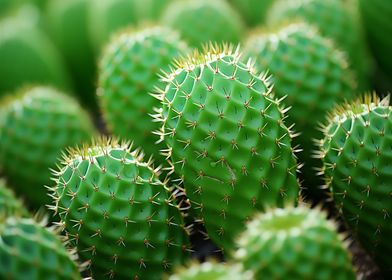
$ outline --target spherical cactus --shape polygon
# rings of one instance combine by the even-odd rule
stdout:
[[[392,75],[392,58],[389,51],[392,49],[392,38],[385,34],[392,34],[392,23],[390,19],[392,18],[392,2],[383,0],[372,0],[374,1],[359,0],[361,10],[360,8],[365,29],[367,32],[368,42],[373,54],[377,61],[386,73],[390,76]]]
[[[315,176],[314,167],[321,167],[321,161],[313,159],[312,154],[316,147],[312,140],[320,138],[322,134],[318,128],[319,124],[324,121],[328,111],[337,103],[351,98],[355,93],[355,81],[344,55],[337,50],[331,41],[321,36],[306,24],[291,24],[281,29],[278,33],[269,33],[256,34],[248,40],[245,47],[247,56],[255,58],[256,64],[260,69],[268,69],[272,76],[277,97],[282,98],[287,95],[284,103],[292,108],[288,114],[288,121],[289,125],[295,124],[296,130],[302,133],[293,141],[304,150],[299,154],[301,161],[305,163],[303,174],[306,187],[318,185]],[[317,191],[312,189],[310,193],[317,196]]]
[[[348,104],[335,110],[324,130],[325,138],[320,141],[320,155],[323,159],[326,181],[332,193],[335,203],[340,210],[346,222],[363,245],[374,257],[382,269],[392,272],[392,244],[389,239],[392,234],[392,191],[390,183],[392,179],[392,171],[391,167],[392,159],[392,109],[387,98],[381,101],[374,97],[367,96],[364,100]]]
[[[75,262],[77,257],[72,251],[68,251],[60,239],[53,230],[44,227],[31,219],[15,218],[11,217],[0,224],[0,258],[1,262],[0,269],[0,278],[5,279],[22,280],[27,279],[32,280],[51,279],[56,280],[81,279],[78,266]]]
[[[240,41],[244,32],[244,25],[239,15],[225,1],[219,0],[210,1],[206,0],[195,1],[191,0],[185,1],[174,1],[165,11],[162,16],[162,24],[168,25],[179,31],[184,39],[193,46],[199,47],[204,44],[210,41],[236,43]]]
[[[200,264],[194,263],[187,267],[177,269],[176,273],[170,276],[167,280],[236,280],[240,279],[245,280],[249,280],[253,279],[251,271],[244,272],[239,265],[225,264],[212,262],[208,261]]]
[[[37,28],[31,25],[32,23],[27,20],[23,21],[19,19],[4,19],[0,24],[0,76],[2,77],[0,83],[0,96],[5,92],[13,91],[26,84],[37,83],[50,84],[62,88],[69,88],[69,78],[62,60],[57,50],[45,35]]]
[[[255,75],[252,67],[241,62],[239,53],[230,47],[213,46],[204,54],[196,54],[179,63],[178,68],[166,77],[166,88],[158,96],[162,103],[162,108],[156,116],[157,120],[162,122],[161,137],[168,146],[166,155],[171,158],[173,168],[184,184],[187,195],[191,200],[194,213],[205,225],[210,238],[224,249],[231,249],[234,237],[242,230],[246,220],[257,210],[262,210],[270,206],[281,206],[288,201],[295,202],[298,194],[298,184],[296,178],[297,164],[291,144],[291,132],[284,124],[284,116],[279,102],[273,99],[270,86],[265,77]]]
[[[53,209],[60,215],[61,223],[72,243],[76,245],[80,256],[83,260],[89,262],[94,279],[161,279],[163,273],[169,270],[171,266],[181,264],[187,255],[188,247],[188,238],[181,213],[175,201],[176,195],[169,190],[165,182],[159,181],[157,171],[152,169],[136,152],[131,152],[128,144],[120,144],[114,141],[99,141],[91,146],[80,149],[70,150],[55,177],[56,184],[53,188],[54,205]]]
[[[342,0],[279,0],[271,9],[267,21],[273,27],[280,23],[291,19],[302,20],[317,27],[323,36],[331,38],[336,42],[337,46],[346,52],[349,58],[350,65],[355,72],[358,78],[358,84],[361,90],[369,90],[369,81],[371,69],[370,57],[367,50],[359,19],[355,17],[355,13],[351,12],[347,5]]]
[[[228,0],[241,14],[246,23],[250,26],[255,26],[259,24],[264,23],[267,13],[274,0]]]
[[[88,107],[96,108],[96,102],[94,98],[95,88],[95,59],[92,44],[89,39],[89,32],[87,23],[89,0],[72,0],[68,1],[57,0],[53,1],[49,1],[46,13],[47,26],[51,37],[66,59],[69,72],[73,74],[73,79],[77,88],[79,98]]]
[[[42,87],[34,87],[5,99],[0,106],[1,115],[0,122],[0,165],[11,186],[15,188],[18,193],[25,197],[30,206],[38,207],[44,205],[50,201],[45,186],[50,183],[50,168],[54,168],[57,159],[61,154],[62,149],[90,139],[94,133],[93,125],[87,115],[74,99],[50,88]]]
[[[275,209],[262,214],[258,214],[247,226],[245,232],[240,235],[238,242],[239,249],[234,254],[235,260],[241,262],[245,268],[253,271],[256,279],[312,279],[325,280],[329,279],[352,280],[356,279],[350,255],[341,236],[337,233],[335,224],[327,219],[324,213],[316,209],[310,209],[303,206],[297,208]]]
[[[129,33],[122,33],[111,42],[104,53],[100,66],[98,97],[105,119],[110,131],[120,138],[132,140],[136,146],[140,146],[148,156],[154,155],[159,162],[163,162],[164,158],[158,158],[161,146],[154,144],[160,139],[152,133],[159,129],[159,125],[148,115],[154,113],[154,107],[160,106],[159,101],[149,94],[158,86],[160,70],[168,72],[171,61],[186,51],[186,47],[175,32],[169,29],[160,27],[154,27],[137,32]]]
[[[12,190],[7,187],[4,180],[0,179],[0,219],[10,216],[17,216],[15,217],[28,216],[27,211],[20,200],[16,198]]]

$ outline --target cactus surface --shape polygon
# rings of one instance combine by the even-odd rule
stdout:
[[[0,224],[0,258],[1,262],[0,269],[0,279],[25,280],[25,279],[34,280],[41,280],[45,279],[58,280],[81,279],[78,266],[75,262],[77,256],[65,248],[60,238],[56,233],[31,219],[19,218],[10,217]]]
[[[42,206],[50,201],[45,188],[50,182],[50,168],[54,168],[57,159],[64,148],[78,144],[91,138],[96,131],[88,116],[74,99],[51,88],[43,87],[33,87],[22,91],[14,96],[6,97],[0,105],[1,116],[0,121],[0,164],[9,183],[19,194],[25,197],[28,204],[34,207]]]
[[[122,33],[111,42],[104,53],[100,66],[98,97],[109,131],[122,139],[130,139],[136,146],[141,147],[148,156],[154,155],[160,164],[164,159],[159,157],[159,152],[162,147],[154,143],[160,139],[152,133],[159,129],[159,125],[148,115],[154,113],[153,108],[160,106],[159,101],[150,95],[159,81],[159,74],[161,70],[168,72],[171,61],[186,51],[186,47],[175,32],[167,28],[155,27],[136,32],[128,32]]]
[[[12,191],[12,190],[7,187],[4,180],[0,178],[0,219],[5,217],[12,216],[19,217],[24,216],[28,216],[27,211],[24,207],[22,203],[19,199],[15,197],[15,195]]]
[[[354,270],[350,256],[341,236],[337,233],[337,228],[333,222],[327,220],[326,215],[317,209],[311,209],[301,206],[297,208],[274,209],[256,216],[247,226],[245,232],[240,235],[238,242],[239,249],[234,254],[234,259],[243,264],[244,268],[253,271],[256,279],[290,279],[294,280],[311,279],[326,280],[330,279],[351,280],[356,279]]]
[[[171,266],[181,264],[188,252],[188,238],[181,213],[175,201],[175,193],[171,193],[165,182],[159,181],[157,171],[152,169],[136,152],[131,152],[128,144],[118,144],[115,140],[110,141],[100,141],[88,147],[72,150],[67,155],[55,176],[56,184],[53,188],[54,204],[53,208],[60,216],[62,224],[71,242],[77,246],[78,253],[83,260],[89,261],[93,279],[161,279],[163,273],[169,271]]]
[[[250,26],[255,26],[264,23],[265,19],[270,7],[275,0],[228,0],[241,14],[246,23]]]
[[[331,115],[330,120],[326,125],[324,131],[325,138],[320,141],[320,155],[323,160],[326,182],[333,196],[336,205],[341,212],[345,221],[362,244],[372,255],[381,268],[386,271],[392,273],[392,244],[389,239],[392,234],[392,191],[390,182],[392,182],[392,108],[389,104],[389,97],[381,101],[376,97],[367,96],[362,100],[337,108]]]
[[[170,157],[173,168],[184,184],[187,195],[191,200],[194,213],[205,225],[210,238],[224,249],[231,249],[234,237],[242,230],[246,220],[257,210],[263,210],[269,206],[283,206],[284,202],[295,202],[298,194],[298,184],[296,178],[297,163],[291,143],[291,132],[285,125],[283,112],[278,101],[274,100],[271,88],[264,76],[256,76],[251,66],[241,62],[239,52],[230,47],[213,46],[204,54],[195,54],[179,63],[178,68],[166,77],[166,88],[159,95],[163,108],[156,116],[157,120],[162,122],[161,135],[168,148],[165,154]]]
[[[238,43],[242,38],[244,31],[244,25],[241,18],[236,11],[232,9],[226,1],[218,0],[211,1],[207,0],[194,1],[192,0],[187,0],[185,1],[175,1],[170,5],[166,9],[162,16],[161,23],[167,25],[180,32],[181,36],[192,46],[199,47],[202,45],[211,41],[231,43]]]

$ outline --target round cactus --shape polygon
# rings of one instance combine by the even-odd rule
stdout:
[[[136,152],[131,152],[128,144],[118,144],[115,140],[103,141],[84,148],[71,150],[66,156],[58,171],[54,175],[56,184],[53,188],[54,205],[53,209],[60,215],[61,223],[72,243],[76,245],[80,256],[84,260],[89,262],[94,279],[161,279],[163,273],[169,270],[171,266],[181,264],[187,254],[188,248],[188,236],[179,207],[175,203],[175,193],[171,193],[165,182],[159,181],[157,171],[152,169],[148,163],[143,162],[141,156]]]
[[[280,23],[291,19],[302,20],[317,27],[323,36],[331,38],[336,42],[337,46],[346,52],[349,58],[350,65],[358,77],[358,85],[361,90],[369,90],[369,80],[371,71],[370,58],[366,46],[359,19],[355,15],[342,0],[279,0],[271,9],[267,21],[272,27]]]
[[[314,170],[316,166],[321,167],[322,163],[312,157],[312,153],[316,148],[312,140],[322,137],[322,133],[318,128],[319,124],[325,120],[328,110],[337,103],[351,98],[355,93],[355,84],[353,75],[343,54],[339,52],[329,40],[319,35],[309,26],[305,24],[291,24],[281,29],[278,33],[268,34],[264,33],[255,35],[248,40],[245,47],[247,56],[255,58],[256,64],[260,69],[268,69],[272,76],[276,95],[280,98],[287,97],[284,101],[286,105],[291,107],[288,117],[289,126],[295,124],[296,129],[302,133],[293,141],[304,150],[299,154],[301,161],[306,164],[303,169],[303,177],[307,186],[318,186]],[[318,193],[314,190],[310,190],[314,195]]]
[[[6,185],[4,180],[0,179],[0,219],[10,216],[15,216],[19,217],[24,216],[28,216],[27,211],[24,207],[21,201],[15,197],[15,196],[11,189],[8,189]]]
[[[164,158],[158,158],[161,146],[154,144],[160,139],[152,133],[159,129],[159,124],[154,122],[149,115],[154,113],[154,108],[160,105],[159,101],[150,95],[159,81],[159,74],[161,70],[168,72],[171,61],[186,51],[186,47],[172,30],[165,28],[155,27],[132,33],[122,33],[112,41],[104,53],[100,66],[98,97],[105,119],[110,131],[120,138],[132,140],[136,146],[140,146],[148,156],[154,155],[162,163]]]
[[[183,268],[177,269],[176,273],[170,276],[167,280],[236,280],[240,279],[245,280],[249,280],[253,279],[251,271],[246,272],[242,271],[240,266],[236,265],[210,262],[205,262],[200,264],[194,263],[187,267]]]
[[[46,13],[47,24],[51,37],[66,59],[69,72],[73,74],[73,79],[77,88],[79,97],[84,104],[93,108],[97,107],[94,97],[95,89],[95,59],[92,45],[89,39],[89,32],[87,24],[89,0],[70,0],[68,1],[57,0],[53,1],[49,1]]]
[[[2,115],[0,119],[0,165],[11,186],[15,188],[18,193],[27,198],[27,202],[34,207],[42,206],[50,201],[47,195],[47,191],[44,186],[50,183],[50,168],[54,168],[57,159],[61,154],[62,149],[90,139],[94,133],[94,129],[90,119],[74,99],[50,88],[42,87],[33,87],[4,100],[0,110]]]
[[[382,269],[392,272],[392,244],[389,239],[392,234],[392,193],[391,189],[392,173],[391,165],[392,159],[392,108],[389,104],[389,97],[381,101],[376,97],[367,96],[362,100],[338,107],[332,115],[324,130],[325,138],[320,141],[320,155],[324,163],[324,171],[327,183],[332,193],[335,202],[346,222],[366,249],[373,254],[376,261]]]
[[[162,24],[168,25],[180,32],[182,37],[191,45],[198,47],[210,41],[233,43],[239,42],[244,32],[244,26],[239,15],[224,0],[213,0],[215,1],[204,0],[196,1],[190,0],[184,1],[174,1],[165,11],[162,16]]]
[[[337,233],[335,224],[327,219],[324,213],[316,209],[310,209],[303,206],[297,208],[275,209],[262,214],[258,214],[247,226],[245,232],[240,235],[238,242],[239,249],[233,254],[236,261],[242,262],[244,268],[253,271],[256,279],[316,279],[321,280],[336,279],[345,280],[356,279],[350,255],[341,236]]]
[[[69,88],[69,78],[60,55],[53,45],[43,33],[35,27],[31,25],[30,21],[18,19],[4,19],[0,24],[0,74],[1,78],[0,83],[0,96],[5,92],[13,91],[26,84],[37,83],[50,84],[62,88]]]
[[[250,26],[255,26],[259,24],[264,23],[264,21],[271,5],[273,4],[274,0],[228,0],[241,14],[246,23]]]
[[[224,249],[231,249],[234,237],[242,230],[246,220],[257,210],[262,210],[270,206],[283,206],[284,202],[297,200],[298,184],[296,178],[297,164],[291,144],[291,132],[284,124],[284,116],[278,102],[273,99],[270,86],[265,77],[255,75],[252,67],[241,62],[238,52],[229,47],[212,46],[205,54],[195,54],[179,63],[178,68],[166,77],[166,88],[158,94],[164,108],[156,116],[158,121],[162,122],[161,139],[165,141],[168,147],[166,156],[170,157],[173,168],[184,184],[187,195],[191,200],[194,213],[205,225],[211,239]]]
[[[30,219],[15,218],[11,217],[0,224],[0,258],[1,262],[0,269],[0,278],[5,279],[21,280],[26,279],[32,280],[51,279],[56,280],[81,279],[78,266],[75,262],[77,257],[73,252],[67,251],[59,237],[51,230],[41,225]]]

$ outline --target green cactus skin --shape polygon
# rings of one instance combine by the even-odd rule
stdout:
[[[152,169],[136,152],[131,152],[128,144],[119,144],[114,141],[104,142],[100,141],[89,148],[72,150],[66,157],[55,177],[56,185],[53,189],[53,195],[55,203],[53,209],[61,216],[61,223],[65,229],[70,241],[76,245],[79,254],[82,259],[90,262],[93,279],[161,279],[163,273],[168,271],[172,265],[180,265],[188,253],[188,236],[179,207],[175,203],[175,193],[171,193],[165,183],[159,181],[157,171]]]
[[[392,34],[392,24],[391,20],[392,16],[392,1],[378,0],[369,1],[363,0],[359,0],[361,13],[366,32],[367,32],[368,42],[374,56],[382,69],[392,77],[392,59],[390,52],[392,48],[392,38],[385,34]]]
[[[390,183],[392,179],[391,163],[392,159],[392,108],[389,104],[389,97],[381,101],[374,97],[368,97],[361,101],[336,109],[325,128],[325,138],[320,141],[320,155],[324,163],[324,171],[327,184],[333,196],[335,203],[342,214],[345,221],[365,248],[373,255],[375,260],[386,273],[392,273],[392,244],[390,240],[392,233],[392,191]]]
[[[11,216],[20,217],[24,216],[28,216],[27,211],[20,200],[16,198],[12,190],[7,187],[4,180],[0,178],[0,219],[6,217]]]
[[[69,72],[72,73],[79,97],[83,104],[93,109],[97,109],[95,97],[95,72],[96,74],[95,63],[96,63],[92,44],[89,39],[88,21],[88,14],[89,0],[70,0],[66,1],[60,0],[49,1],[46,11],[46,20],[50,35],[54,42],[66,59]]]
[[[275,0],[228,0],[241,14],[246,23],[250,26],[255,26],[264,23],[267,13],[270,7]]]
[[[177,269],[176,273],[167,278],[169,280],[240,280],[252,280],[252,273],[248,271],[249,272],[244,272],[239,265],[226,264],[211,262],[210,261],[199,264],[195,263],[183,268]]]
[[[34,280],[41,280],[45,279],[58,280],[81,279],[78,266],[75,262],[78,257],[72,252],[67,251],[59,237],[50,229],[44,227],[31,219],[26,219],[10,217],[5,222],[0,223],[0,279],[25,280],[25,279]]]
[[[34,207],[38,207],[44,205],[50,201],[44,186],[50,184],[50,168],[54,168],[57,159],[64,148],[89,140],[96,133],[88,116],[74,99],[50,88],[44,87],[34,87],[23,91],[5,100],[0,107],[2,114],[0,125],[0,164],[9,183],[20,195],[25,197],[27,202]]]
[[[3,20],[0,24],[0,84],[0,96],[5,92],[13,91],[26,84],[37,83],[48,84],[65,89],[70,87],[69,78],[60,55],[57,50],[50,41],[38,28],[30,26],[30,21],[22,22],[22,20],[9,18]]]
[[[152,133],[159,129],[159,125],[148,115],[154,113],[153,107],[160,107],[160,102],[150,94],[159,83],[159,74],[161,70],[168,72],[173,59],[177,58],[188,49],[175,32],[167,28],[155,27],[136,32],[128,32],[122,33],[111,42],[104,53],[100,65],[98,96],[105,120],[110,131],[120,138],[132,140],[136,146],[141,147],[148,156],[154,155],[155,159],[161,164],[165,159],[159,157],[159,152],[162,147],[154,143],[160,139]]]
[[[369,81],[371,70],[370,56],[366,47],[364,35],[360,24],[360,20],[344,1],[338,0],[279,0],[272,6],[267,19],[268,24],[273,27],[282,22],[294,19],[297,20],[302,20],[317,27],[323,36],[331,38],[336,42],[337,46],[346,52],[353,70],[358,78],[358,85],[361,91],[370,90]]]
[[[169,74],[166,80],[166,88],[158,96],[162,102],[163,108],[155,117],[162,122],[161,135],[168,147],[165,155],[171,158],[172,167],[184,183],[187,195],[191,201],[194,215],[205,224],[209,237],[219,246],[226,250],[232,248],[234,236],[243,229],[247,218],[256,211],[272,206],[283,206],[284,202],[295,202],[298,194],[298,184],[296,178],[297,164],[291,144],[291,132],[284,124],[284,117],[278,101],[273,100],[271,89],[265,77],[255,76],[252,66],[241,63],[238,52],[229,47],[212,46],[205,54],[196,54],[178,65],[178,69]]]
[[[268,69],[272,76],[276,96],[281,98],[287,95],[284,103],[291,108],[288,114],[288,125],[295,124],[296,130],[301,132],[300,136],[294,139],[294,144],[299,145],[303,150],[299,155],[301,162],[305,163],[302,173],[307,187],[320,185],[314,171],[314,166],[322,167],[322,161],[313,159],[312,154],[317,148],[312,140],[322,138],[322,133],[318,128],[319,124],[325,121],[328,112],[336,103],[351,99],[355,92],[355,86],[353,74],[349,68],[344,55],[335,48],[331,41],[319,35],[309,25],[298,23],[285,26],[276,33],[262,33],[249,38],[245,46],[246,55],[254,58],[259,69]],[[320,192],[314,189],[308,189],[315,197]]]
[[[334,223],[326,219],[326,214],[317,209],[311,209],[301,206],[297,208],[274,209],[262,214],[258,214],[247,226],[245,232],[240,235],[238,242],[239,249],[234,254],[234,259],[243,264],[244,268],[253,271],[256,279],[288,279],[296,280],[309,279],[326,280],[330,279],[349,280],[355,280],[356,278],[350,255],[341,235],[337,234],[337,229]]]
[[[162,16],[161,23],[170,26],[176,30],[178,30],[183,38],[192,46],[199,47],[210,41],[233,43],[238,43],[245,32],[242,20],[237,12],[231,8],[229,4],[221,0],[213,0],[215,1],[204,0],[196,1],[190,0],[184,1],[174,1],[165,11]]]

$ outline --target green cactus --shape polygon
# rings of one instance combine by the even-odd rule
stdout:
[[[16,217],[28,216],[28,212],[27,211],[20,200],[16,198],[12,190],[7,187],[4,180],[0,178],[0,219],[10,216],[18,216]]]
[[[72,76],[78,91],[78,95],[84,105],[97,110],[97,104],[95,98],[95,58],[92,44],[89,39],[89,32],[87,24],[88,14],[89,0],[56,0],[48,2],[48,6],[46,10],[46,16],[47,26],[52,39],[66,59],[68,69]]]
[[[159,152],[162,147],[154,143],[160,139],[152,133],[159,129],[159,124],[154,122],[149,115],[154,113],[153,107],[159,107],[160,103],[150,94],[158,84],[160,70],[168,72],[171,61],[186,51],[186,47],[177,34],[170,29],[159,27],[155,27],[136,32],[128,32],[122,33],[111,42],[104,53],[100,66],[98,98],[104,117],[110,131],[120,138],[132,140],[136,146],[141,147],[148,156],[154,155],[160,164],[165,160],[159,157]]]
[[[31,219],[25,219],[11,217],[0,223],[0,258],[1,262],[0,269],[0,279],[25,280],[23,279],[36,280],[47,279],[58,280],[81,279],[78,266],[75,262],[78,257],[71,251],[67,251],[59,236],[52,230],[44,227]]]
[[[187,267],[177,269],[176,273],[168,277],[168,280],[240,280],[249,280],[253,279],[251,272],[244,272],[239,265],[225,264],[212,262],[208,261],[200,264],[196,263],[191,264]]]
[[[232,9],[229,4],[222,0],[213,0],[215,1],[204,0],[196,1],[190,0],[184,1],[174,1],[165,11],[162,16],[161,23],[172,27],[180,32],[182,37],[190,44],[193,46],[199,47],[210,41],[233,43],[238,43],[241,39],[244,33],[244,25],[240,17],[235,10]]]
[[[309,25],[299,23],[286,25],[276,33],[264,33],[251,36],[245,45],[245,53],[250,57],[254,57],[259,69],[269,69],[273,79],[276,96],[280,98],[287,96],[283,103],[291,107],[288,117],[289,124],[295,124],[296,130],[302,132],[293,142],[304,150],[299,155],[300,159],[305,165],[302,170],[305,183],[307,187],[320,185],[314,171],[314,166],[322,167],[322,161],[313,159],[312,154],[316,147],[312,140],[322,137],[322,133],[317,127],[325,120],[328,110],[337,103],[351,98],[355,93],[354,77],[350,70],[343,54],[335,48],[331,41],[319,35]],[[314,195],[319,195],[318,190],[312,189],[308,191]]]
[[[228,0],[241,14],[243,18],[249,26],[255,26],[264,23],[266,17],[270,7],[273,4],[274,0]]]
[[[296,201],[298,193],[298,184],[296,178],[297,164],[291,144],[291,132],[284,124],[283,110],[279,107],[279,101],[274,101],[270,86],[264,76],[255,76],[252,67],[241,62],[238,52],[229,47],[212,46],[203,54],[196,54],[179,63],[178,68],[166,77],[166,89],[156,95],[162,102],[163,109],[155,116],[162,123],[161,140],[165,140],[168,147],[166,155],[171,158],[172,167],[183,182],[186,192],[192,203],[194,215],[204,223],[210,238],[224,249],[230,249],[233,245],[233,239],[243,228],[246,220],[257,210],[262,210],[271,206],[281,206],[289,201]]]
[[[341,235],[337,234],[337,226],[331,221],[327,220],[326,214],[317,209],[311,209],[301,206],[297,208],[274,209],[262,214],[258,214],[247,226],[246,230],[240,236],[238,242],[239,249],[233,255],[235,260],[242,263],[245,269],[252,270],[255,275],[255,279],[290,279],[294,280],[311,279],[325,280],[332,279],[347,280],[356,279],[350,255]]]
[[[89,262],[94,279],[161,279],[163,273],[169,270],[171,266],[181,264],[187,254],[188,248],[188,236],[179,207],[175,202],[176,193],[171,193],[165,182],[159,181],[157,170],[153,170],[148,163],[143,162],[141,156],[136,152],[131,152],[128,144],[119,144],[113,140],[102,140],[88,147],[72,150],[68,153],[55,176],[56,184],[53,188],[54,204],[53,208],[60,216],[62,224],[72,243],[76,245],[80,256],[84,260]]]
[[[371,1],[363,0],[359,0],[361,13],[365,29],[367,32],[368,42],[374,56],[379,64],[387,74],[388,73],[390,77],[392,73],[392,58],[390,54],[392,47],[392,37],[385,34],[392,34],[392,24],[391,20],[392,16],[392,1],[376,0]]]
[[[88,116],[79,106],[74,99],[50,88],[44,87],[32,87],[6,99],[0,105],[1,116],[0,121],[0,165],[3,169],[4,173],[10,184],[21,195],[27,198],[27,202],[34,207],[38,207],[50,202],[44,185],[50,183],[50,168],[54,168],[57,159],[61,154],[62,149],[90,139],[94,133],[94,128]]]
[[[392,234],[392,194],[390,182],[392,182],[392,171],[391,167],[392,157],[392,108],[389,104],[389,97],[381,101],[376,97],[367,96],[362,100],[339,107],[332,113],[329,121],[324,130],[325,138],[320,141],[320,156],[323,160],[326,182],[333,196],[335,203],[342,214],[346,222],[365,248],[372,254],[380,267],[390,273],[392,272],[392,244],[389,239]]]
[[[36,83],[49,84],[65,89],[69,88],[69,78],[60,55],[46,36],[28,20],[24,20],[17,18],[8,18],[1,21],[0,26],[0,86],[0,96],[7,92],[13,91],[26,84]]]
[[[338,47],[346,52],[350,61],[350,65],[358,78],[358,85],[361,90],[369,90],[369,81],[371,70],[370,56],[366,47],[365,41],[359,19],[342,0],[280,0],[274,4],[269,13],[267,21],[270,26],[273,27],[282,22],[290,20],[302,20],[317,27],[322,35],[330,38],[334,40]]]

